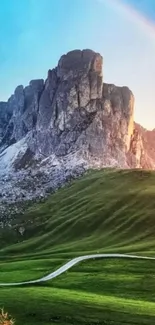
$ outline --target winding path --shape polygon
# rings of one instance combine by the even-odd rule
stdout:
[[[75,265],[82,261],[90,259],[105,258],[120,258],[135,259],[139,259],[144,260],[142,259],[149,260],[155,260],[155,257],[149,257],[133,255],[119,254],[93,254],[95,255],[90,255],[82,256],[75,258],[68,262],[64,265],[48,275],[36,280],[26,281],[27,282],[9,283],[0,283],[0,286],[17,286],[30,284],[34,284],[50,280],[58,276],[66,271]]]

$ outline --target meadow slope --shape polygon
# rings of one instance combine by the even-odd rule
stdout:
[[[12,223],[12,229],[8,226],[0,230],[0,282],[13,282],[31,280],[41,277],[53,271],[74,257],[87,254],[106,253],[126,253],[150,256],[155,256],[155,173],[150,171],[132,170],[121,171],[109,169],[99,171],[91,171],[81,178],[55,193],[45,203],[32,205],[24,214],[14,219]],[[155,320],[155,297],[154,288],[155,278],[154,273],[155,261],[149,261],[121,260],[117,259],[86,261],[74,267],[54,280],[47,283],[15,288],[0,288],[0,305],[6,307],[17,320],[17,325],[52,324],[111,324],[115,325],[154,324]],[[22,236],[19,231],[20,227],[24,227],[24,233]]]

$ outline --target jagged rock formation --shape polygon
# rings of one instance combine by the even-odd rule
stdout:
[[[6,105],[12,109],[12,115],[2,142],[9,144],[20,140],[29,133],[29,146],[34,153],[40,152],[47,156],[53,153],[57,156],[64,156],[75,150],[80,150],[82,155],[92,156],[102,159],[104,165],[107,158],[114,159],[121,165],[126,165],[124,154],[129,150],[130,138],[133,132],[133,111],[134,99],[130,90],[126,87],[117,87],[113,85],[103,84],[102,75],[102,57],[92,51],[88,50],[81,51],[77,50],[69,53],[61,58],[58,64],[58,67],[48,72],[48,77],[44,84],[43,80],[35,80],[31,81],[29,86],[24,89],[23,86],[18,86]],[[124,159],[123,163],[120,159]]]
[[[102,67],[103,60],[101,55],[90,50],[76,50],[62,56],[55,69],[49,70],[47,80],[32,80],[28,87],[18,86],[7,103],[0,103],[0,135],[1,141],[0,174],[4,176],[9,174],[15,188],[19,189],[19,182],[32,181],[34,189],[30,192],[28,187],[21,190],[19,195],[14,194],[14,201],[18,196],[27,198],[27,190],[31,197],[38,196],[41,183],[42,185],[43,196],[48,188],[55,188],[72,176],[76,176],[89,167],[117,166],[123,168],[137,167],[142,168],[154,168],[153,157],[149,160],[145,153],[147,149],[143,134],[134,123],[134,97],[131,91],[126,87],[118,87],[103,82]],[[42,172],[39,181],[33,182],[32,175]],[[11,190],[8,190],[8,198]]]
[[[131,141],[131,151],[135,150],[134,152],[134,156],[137,156],[139,167],[146,169],[154,169],[155,167],[155,130],[149,131],[151,130],[147,130],[141,126],[139,124],[135,123],[135,129],[134,127],[135,133],[134,131],[135,136],[133,137],[135,142],[134,147]],[[136,151],[135,148],[135,147],[137,147]]]

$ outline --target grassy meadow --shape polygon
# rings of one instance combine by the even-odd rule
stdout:
[[[90,171],[84,176],[56,192],[46,202],[33,205],[22,215],[16,217],[12,222],[12,229],[8,226],[0,230],[0,282],[16,282],[36,279],[55,270],[74,257],[94,253],[123,253],[150,256],[155,256],[155,173],[150,171],[128,170],[121,171],[109,169],[98,171]],[[16,320],[16,325],[38,325],[61,324],[100,325],[104,324],[111,325],[148,325],[155,325],[155,261],[115,259],[107,259],[91,260],[82,262],[58,277],[52,280],[38,284],[15,287],[0,287],[0,307],[4,307]],[[19,231],[21,227],[25,230],[22,236]]]

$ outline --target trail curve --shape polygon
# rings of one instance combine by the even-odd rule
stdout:
[[[105,258],[123,258],[132,259],[151,260],[155,260],[155,257],[150,257],[133,255],[121,254],[95,254],[91,255],[87,255],[78,257],[71,260],[64,265],[59,268],[55,271],[51,273],[48,275],[36,280],[26,281],[27,282],[4,283],[0,283],[0,286],[17,286],[30,284],[34,284],[47,281],[52,279],[58,276],[66,271],[75,265],[82,261],[90,259]]]

